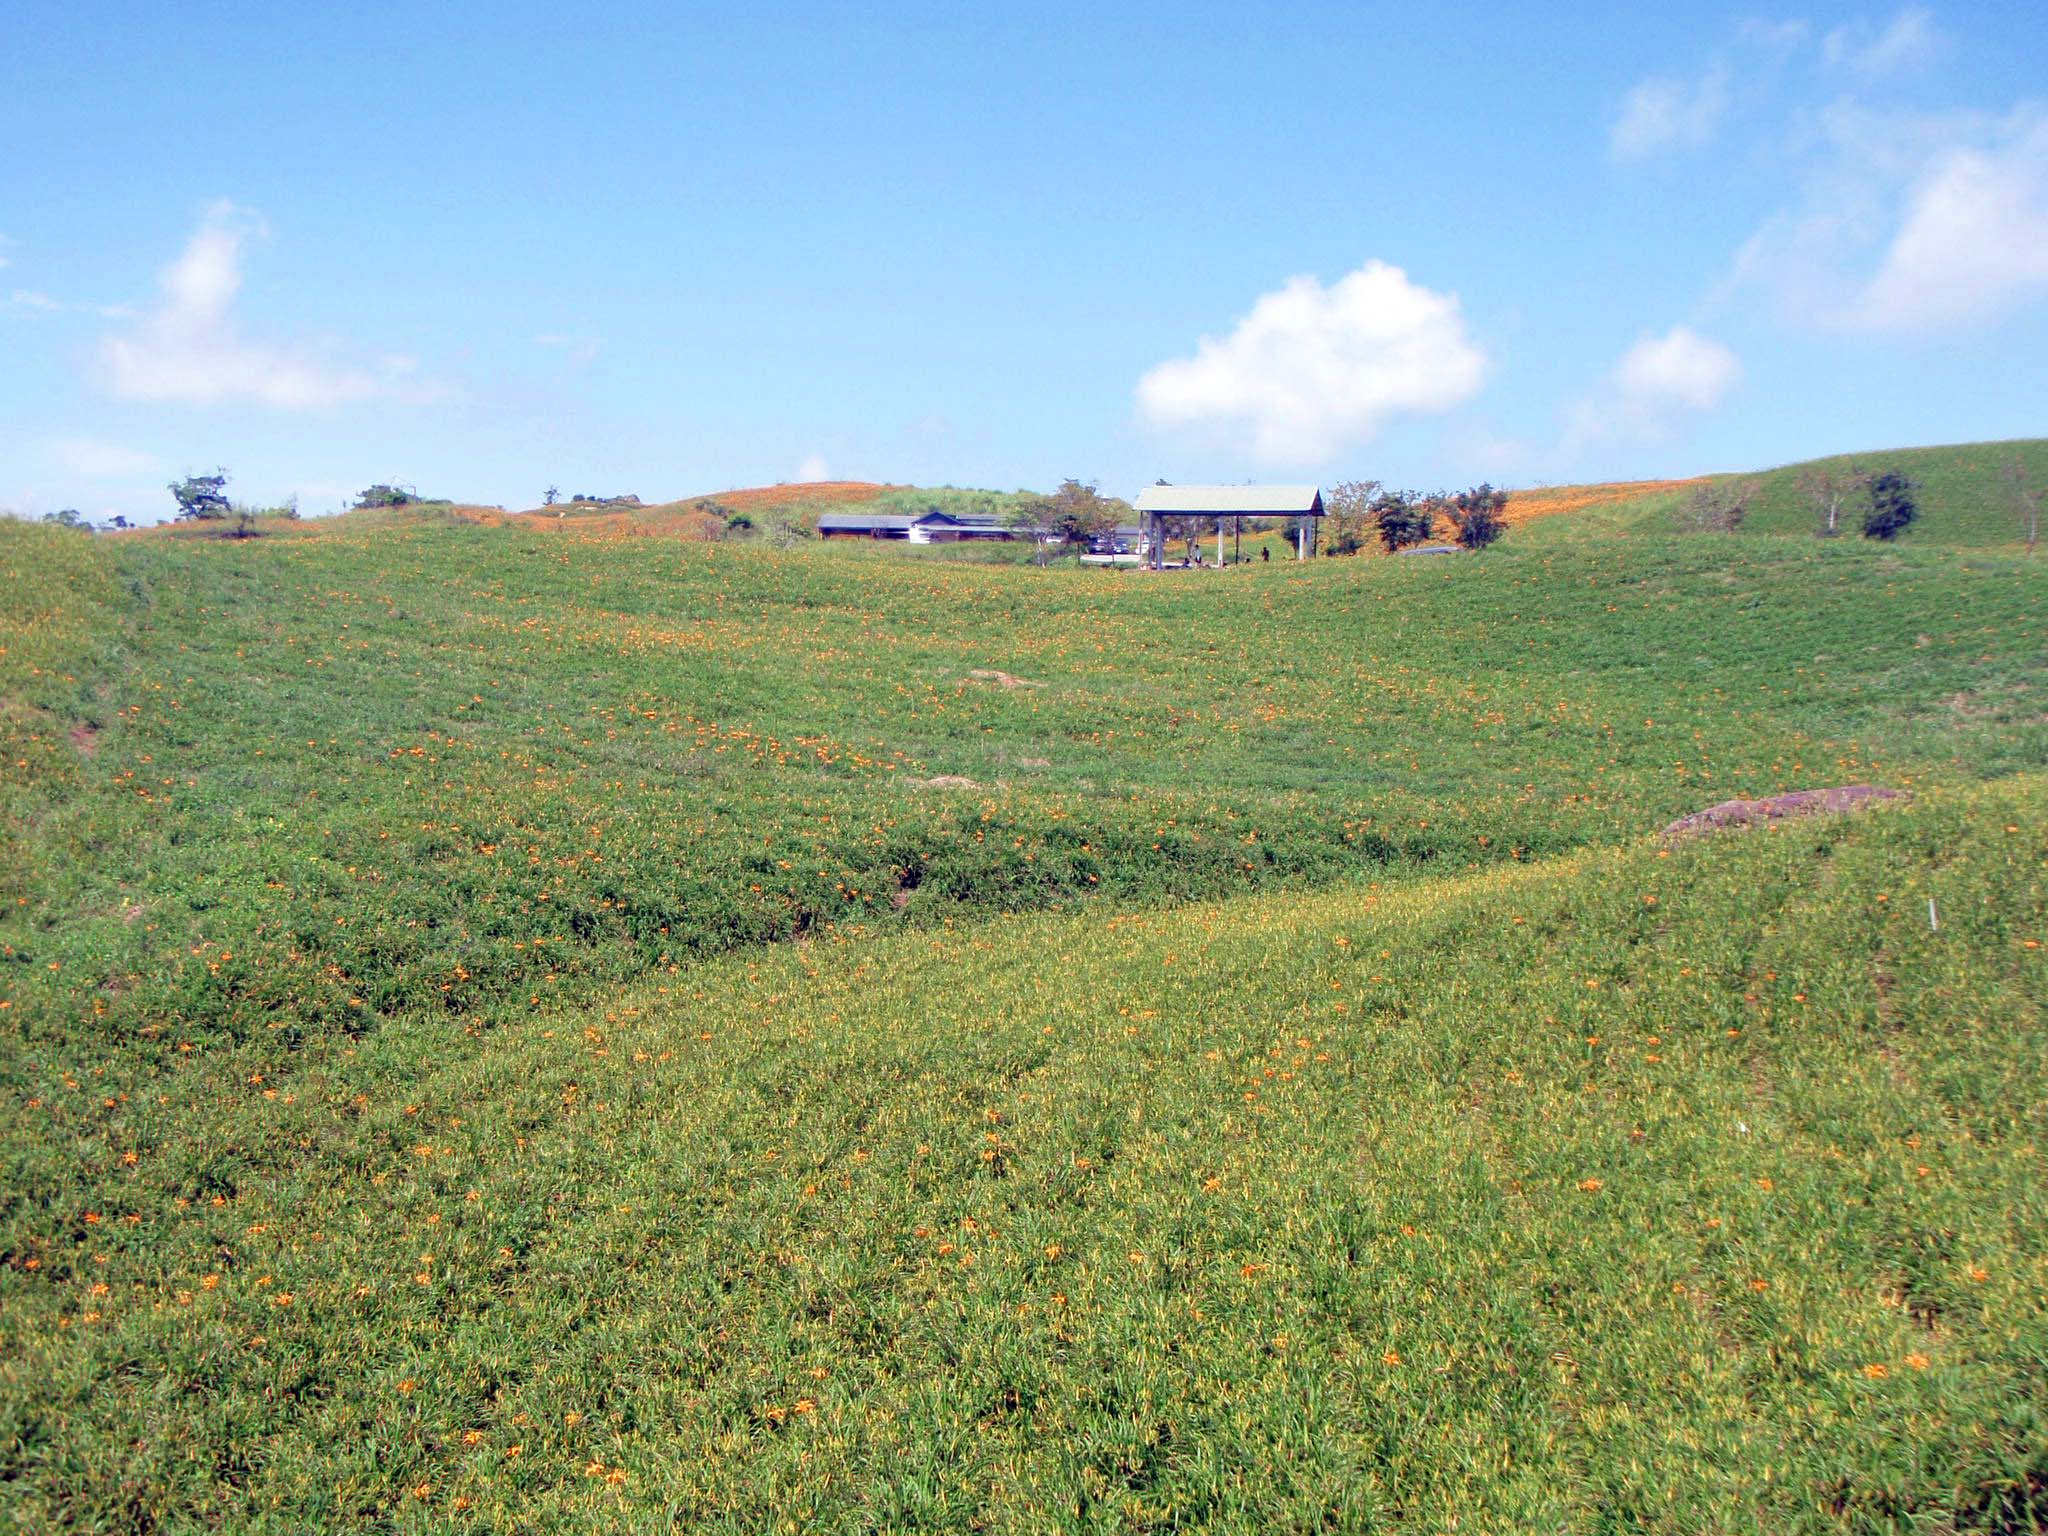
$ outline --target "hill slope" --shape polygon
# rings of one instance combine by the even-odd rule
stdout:
[[[2018,513],[2008,500],[2002,478],[2010,464],[2017,462],[2036,491],[2048,487],[2048,439],[2025,440],[1866,452],[1786,465],[1758,473],[1760,492],[1743,525],[1742,534],[1813,536],[1820,520],[1799,487],[1801,476],[1810,469],[1902,473],[1917,482],[1920,518],[1898,541],[1901,545],[2014,546],[2020,542]],[[1675,486],[1668,494],[1591,504],[1574,514],[1588,528],[1619,532],[1663,532],[1680,525],[1686,490]],[[1842,537],[1857,538],[1865,502],[1854,501],[1845,512]]]
[[[2040,1477],[2048,1217],[2040,1156],[2048,803],[2039,781],[1657,854],[1651,846],[1388,894],[1267,897],[1103,924],[1057,915],[935,937],[780,949],[475,1038],[421,1017],[364,1042],[322,1035],[261,1074],[232,1058],[113,1066],[78,1090],[38,1075],[8,1184],[53,1202],[11,1211],[4,1408],[17,1510],[46,1526],[162,1514],[427,1530],[457,1513],[530,1527],[680,1521],[693,1530],[753,1530],[771,1512],[830,1529],[1446,1527],[1866,1528],[1905,1510],[1957,1530],[2020,1530]],[[120,1361],[155,1361],[149,1396],[117,1387]]]
[[[822,1529],[1541,1528],[2022,1530],[2039,1521],[2048,1252],[2040,1097],[2048,859],[2048,565],[1999,551],[1603,532],[1595,513],[1541,520],[1473,559],[1330,561],[1168,574],[934,564],[891,550],[563,538],[528,521],[365,515],[245,543],[0,529],[0,906],[0,1478],[29,1528],[760,1528],[763,1513]],[[1911,805],[1665,850],[1648,839],[1667,818],[1726,796],[1865,778],[1912,789]]]

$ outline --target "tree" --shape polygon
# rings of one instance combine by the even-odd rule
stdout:
[[[1094,483],[1085,484],[1069,476],[1063,481],[1048,503],[1047,533],[1062,546],[1085,545],[1094,539],[1113,530],[1116,525],[1116,504],[1101,497]]]
[[[1324,504],[1326,516],[1327,553],[1334,555],[1354,555],[1365,548],[1374,531],[1373,506],[1383,487],[1377,480],[1356,480],[1338,483],[1324,492]]]
[[[543,501],[543,506],[554,506],[560,499],[560,492],[558,487],[552,484],[545,489]]]
[[[1830,538],[1838,535],[1841,515],[1851,498],[1862,489],[1867,477],[1853,468],[1834,468],[1816,464],[1804,471],[1797,481],[1798,490],[1816,515],[1819,525],[1816,530],[1819,537]]]
[[[224,469],[217,469],[214,474],[206,476],[192,476],[170,483],[168,487],[179,507],[177,519],[206,521],[224,519],[231,515],[233,509],[223,490],[230,476]]]
[[[1734,533],[1739,529],[1760,487],[1761,481],[1753,477],[1717,477],[1697,488],[1687,502],[1685,512],[1686,521],[1695,529],[1706,532]]]
[[[1467,550],[1482,550],[1499,539],[1506,531],[1504,516],[1508,493],[1483,482],[1479,486],[1456,494],[1451,500],[1451,517],[1456,526],[1458,543]]]
[[[44,514],[40,521],[52,525],[90,531],[90,524],[76,508],[66,508]]]
[[[1121,503],[1101,497],[1094,485],[1068,477],[1052,495],[1028,497],[1012,507],[1003,520],[1008,528],[1036,542],[1038,563],[1045,564],[1054,554],[1075,546],[1085,547],[1093,540],[1114,530]]]
[[[1037,546],[1037,557],[1040,565],[1046,562],[1048,542],[1051,538],[1052,503],[1049,497],[1032,496],[1019,501],[1008,510],[1003,519],[1005,526],[1013,533],[1033,541]]]
[[[1384,548],[1390,553],[1429,541],[1433,531],[1433,509],[1425,499],[1411,492],[1383,491],[1371,502],[1371,514],[1375,530]]]
[[[381,508],[399,508],[409,505],[418,500],[416,489],[410,486],[399,486],[380,482],[369,486],[360,493],[355,504],[357,509]]]
[[[1895,539],[1917,518],[1916,483],[1894,470],[1875,474],[1868,482],[1869,505],[1864,515],[1862,528],[1865,536],[1887,542]]]
[[[2038,542],[2040,522],[2044,504],[2048,504],[2048,487],[2034,488],[2022,461],[2016,456],[2008,460],[2001,476],[2002,489],[2018,521],[2018,531],[2030,556],[2034,553]]]

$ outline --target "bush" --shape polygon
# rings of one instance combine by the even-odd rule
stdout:
[[[1357,480],[1336,483],[1324,492],[1326,551],[1329,555],[1344,556],[1357,554],[1368,546],[1374,528],[1373,506],[1382,489],[1380,482],[1373,480]]]
[[[1413,493],[1390,491],[1375,497],[1371,508],[1374,527],[1383,546],[1390,553],[1427,542],[1433,534],[1433,510],[1429,502]]]
[[[1756,477],[1725,477],[1712,480],[1698,487],[1687,501],[1684,514],[1685,522],[1695,530],[1705,532],[1733,533],[1738,531],[1759,491],[1761,483]]]
[[[377,483],[368,487],[360,493],[355,504],[356,509],[387,508],[397,508],[409,505],[418,500],[414,487]]]
[[[1499,539],[1507,531],[1503,516],[1508,494],[1484,482],[1473,489],[1458,493],[1452,500],[1451,516],[1456,525],[1458,543],[1467,550],[1483,549]]]
[[[1893,540],[1917,518],[1916,483],[1896,472],[1888,471],[1873,476],[1868,485],[1869,506],[1865,513],[1862,526],[1865,536],[1884,541]]]

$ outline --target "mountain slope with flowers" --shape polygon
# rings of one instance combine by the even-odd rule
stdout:
[[[1574,1527],[2026,1530],[2039,1519],[2047,1216],[2038,1085],[2048,912],[2042,568],[2003,550],[1599,531],[1595,514],[1537,520],[1482,556],[1150,574],[921,561],[905,550],[591,538],[428,513],[313,523],[252,540],[121,538],[0,525],[0,953],[0,1471],[28,1528],[929,1529]],[[1666,846],[1657,829],[1715,799],[1860,780],[1909,791],[1904,804]]]

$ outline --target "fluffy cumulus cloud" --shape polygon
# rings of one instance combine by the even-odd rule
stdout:
[[[1713,139],[1730,102],[1728,71],[1716,66],[1695,82],[1662,76],[1645,79],[1629,91],[1610,130],[1609,147],[1615,159],[1625,161],[1644,160],[1668,151],[1701,147]]]
[[[104,338],[100,358],[107,387],[117,397],[128,400],[201,404],[247,401],[283,410],[318,408],[400,391],[412,365],[396,357],[374,368],[333,361],[313,349],[244,336],[232,310],[241,286],[244,246],[263,230],[260,219],[228,203],[211,207],[178,259],[161,274],[159,299],[129,331]]]
[[[1677,413],[1709,411],[1717,405],[1740,378],[1741,368],[1735,354],[1724,345],[1704,337],[1685,325],[1677,325],[1661,336],[1644,335],[1624,354],[1613,376],[1624,405],[1637,415],[1665,420]]]
[[[813,483],[827,481],[830,477],[828,467],[825,459],[821,454],[813,453],[804,458],[798,467],[795,479],[801,483]]]
[[[1573,410],[1563,450],[1567,458],[1595,441],[1623,439],[1654,440],[1668,437],[1688,420],[1715,409],[1740,380],[1743,369],[1731,349],[1681,324],[1662,334],[1643,334],[1623,355],[1601,386]]]
[[[1374,260],[1327,287],[1312,276],[1295,277],[1260,297],[1226,337],[1201,339],[1193,356],[1164,361],[1144,374],[1136,390],[1140,417],[1155,429],[1216,431],[1242,443],[1259,459],[1270,464],[1314,465],[1367,440],[1397,414],[1446,411],[1473,397],[1483,381],[1487,359],[1469,337],[1457,298],[1415,284],[1402,269]]]
[[[1828,64],[1874,81],[1927,65],[1942,51],[1945,41],[1926,8],[1914,7],[1900,11],[1881,29],[1862,17],[1832,29],[1822,41],[1822,58]]]

